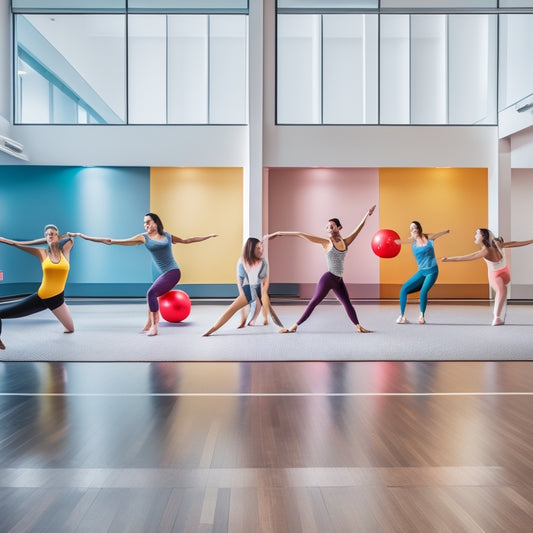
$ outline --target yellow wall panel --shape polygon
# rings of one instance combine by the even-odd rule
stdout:
[[[173,246],[174,255],[182,272],[181,283],[192,284],[221,283],[236,283],[236,263],[242,250],[243,238],[243,168],[191,168],[187,167],[165,168],[156,167],[151,169],[150,180],[150,202],[151,210],[162,218],[166,231],[183,238],[216,233],[219,237],[202,242],[184,245],[178,244]]]
[[[473,241],[476,228],[488,226],[488,176],[487,169],[479,168],[382,168],[380,172],[380,203],[379,207],[380,227],[393,229],[399,233],[402,238],[408,238],[410,221],[419,220],[425,233],[435,233],[449,228],[451,233],[440,238],[435,243],[436,255],[439,261],[439,278],[432,293],[439,293],[438,286],[446,285],[451,290],[450,297],[473,297],[467,285],[482,287],[487,285],[486,265],[482,260],[458,263],[440,263],[440,257],[465,254],[479,249]],[[403,247],[397,258],[380,260],[380,283],[384,285],[403,284],[416,270],[416,263],[409,245]],[[456,289],[462,286],[463,290],[458,293]]]

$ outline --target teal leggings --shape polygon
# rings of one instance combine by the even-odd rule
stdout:
[[[400,296],[400,301],[401,315],[404,315],[407,302],[407,296],[412,293],[420,291],[420,310],[422,314],[424,314],[427,306],[427,301],[428,293],[437,280],[438,274],[438,269],[427,271],[419,271],[408,280],[404,284],[401,289]]]

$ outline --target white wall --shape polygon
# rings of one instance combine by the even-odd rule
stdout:
[[[531,216],[531,198],[533,198],[533,169],[513,169],[511,181],[511,235],[504,235],[505,240],[528,240],[533,238],[533,220]],[[531,266],[533,262],[533,245],[510,249],[512,277],[511,297],[533,299],[533,283]]]
[[[13,137],[24,144],[25,150],[32,165],[75,165],[100,166],[247,166],[248,126],[98,126],[60,126],[36,125],[34,126],[12,126]]]

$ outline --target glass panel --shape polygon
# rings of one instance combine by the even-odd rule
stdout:
[[[248,0],[128,0],[128,8],[130,11],[159,12],[170,13],[180,11],[192,13],[234,12],[243,13],[248,13]]]
[[[317,124],[321,122],[321,19],[320,15],[278,15],[277,65],[277,119],[278,123],[295,124]]]
[[[209,123],[214,124],[246,124],[247,117],[247,16],[238,16],[210,15],[210,42],[209,65],[210,78],[209,83]]]
[[[129,15],[128,20],[128,77],[129,123],[136,124],[159,124],[166,123],[166,101],[167,97],[166,86],[166,15]]]
[[[533,48],[533,34],[531,30],[533,23],[533,14],[510,14],[508,15],[500,15],[500,51],[499,55],[500,61],[499,84],[500,91],[499,104],[501,110],[512,105],[533,93],[533,72],[531,60],[531,52]]]
[[[17,96],[18,94],[15,122],[20,123],[47,124],[50,122],[50,83],[35,70],[19,58],[18,65]]]
[[[447,78],[446,29],[446,15],[411,15],[411,124],[447,124],[447,95],[446,90]]]
[[[322,13],[332,9],[377,9],[379,6],[379,0],[277,0],[277,9],[309,9],[320,10]]]
[[[101,13],[108,12],[125,12],[126,6],[126,0],[48,0],[44,3],[43,0],[12,0],[13,12],[18,13],[26,12],[39,13],[50,12],[57,13],[63,13],[82,12],[86,13],[97,12]]]
[[[410,15],[380,15],[380,124],[409,124],[410,118],[410,22]]]
[[[477,8],[496,8],[498,3],[497,0],[381,0],[381,8],[395,8],[399,9],[410,8],[450,9]]]
[[[168,19],[168,122],[174,124],[208,123],[208,15],[170,15]]]
[[[75,101],[57,87],[53,87],[52,94],[52,118],[51,122],[55,124],[75,124],[78,118],[77,113],[77,105]]]
[[[16,51],[18,58],[51,84],[58,88],[70,98],[86,107],[102,123],[115,124],[124,122],[125,114],[125,17],[120,15],[17,15],[15,19],[16,37]],[[21,90],[16,95],[16,107],[20,109],[21,120],[28,116],[24,108],[28,106],[34,110],[34,105],[27,97],[27,91]],[[74,114],[70,123],[76,123],[78,115]]]
[[[323,15],[323,124],[354,124],[377,123],[377,15]]]
[[[496,124],[496,16],[482,15],[449,15],[448,21],[449,49],[449,124]]]
[[[516,7],[514,8],[525,7],[533,7],[533,0],[500,0],[499,3],[499,7],[502,8],[509,8]]]

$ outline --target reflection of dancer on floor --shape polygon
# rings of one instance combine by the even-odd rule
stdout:
[[[1,319],[8,318],[17,318],[27,316],[49,308],[65,328],[65,333],[72,333],[75,329],[70,311],[64,300],[64,290],[70,268],[69,261],[70,253],[74,241],[69,237],[64,243],[60,239],[56,225],[49,224],[45,227],[44,232],[45,238],[32,241],[16,241],[0,237],[0,243],[8,244],[33,255],[40,260],[43,273],[42,281],[37,293],[11,303],[0,306],[0,334],[1,332]],[[45,249],[32,245],[45,243],[49,246]],[[0,339],[0,349],[6,348]]]
[[[510,283],[510,272],[503,249],[508,248],[525,246],[533,243],[533,239],[525,241],[514,241],[504,242],[501,237],[495,238],[490,230],[483,228],[475,230],[474,243],[480,246],[480,250],[467,255],[441,258],[443,262],[452,262],[469,261],[483,258],[487,264],[489,284],[495,293],[495,297],[492,326],[503,325],[505,322],[505,317],[508,286]]]
[[[145,232],[126,239],[116,239],[96,237],[90,237],[80,233],[73,233],[72,236],[79,236],[87,240],[112,245],[136,246],[144,244],[152,256],[152,262],[160,274],[147,292],[148,310],[148,319],[143,331],[149,336],[158,335],[159,305],[158,298],[174,288],[180,280],[181,272],[174,258],[172,251],[172,244],[189,244],[203,241],[218,236],[214,234],[198,237],[181,238],[164,231],[163,223],[158,215],[154,213],[147,213],[144,217]]]
[[[268,264],[266,260],[263,256],[263,243],[259,240],[255,238],[248,238],[243,248],[242,254],[237,264],[237,283],[239,294],[217,321],[203,336],[208,336],[217,330],[227,322],[238,310],[243,310],[249,305],[255,302],[256,306],[255,311],[250,323],[254,323],[262,307],[263,308],[264,324],[268,324],[268,314],[270,313],[276,323],[280,324],[278,319],[271,307],[267,292],[268,284]],[[243,327],[246,323],[247,315],[243,315],[243,318],[239,327]]]
[[[445,230],[438,233],[428,234],[423,232],[421,225],[418,221],[413,221],[410,225],[410,236],[406,239],[399,239],[395,241],[398,244],[411,244],[413,254],[416,260],[418,268],[417,272],[408,280],[403,284],[400,294],[400,309],[401,313],[396,322],[400,324],[408,323],[405,314],[408,294],[420,292],[420,314],[418,322],[421,324],[425,324],[425,313],[427,305],[428,293],[435,283],[438,276],[438,267],[435,255],[433,241],[445,234],[449,233],[449,230]]]
[[[297,322],[289,328],[283,328],[279,333],[291,333],[296,332],[298,326],[307,320],[318,304],[322,302],[331,289],[343,305],[348,316],[360,333],[371,332],[361,326],[354,308],[350,301],[347,289],[343,280],[343,273],[344,263],[349,245],[354,241],[362,229],[367,219],[376,210],[374,205],[367,212],[357,227],[348,237],[344,238],[339,234],[342,226],[337,218],[330,219],[326,227],[328,238],[308,234],[300,232],[293,232],[279,231],[267,236],[268,239],[280,236],[297,236],[322,246],[326,254],[328,270],[319,280],[315,293],[304,312]]]

